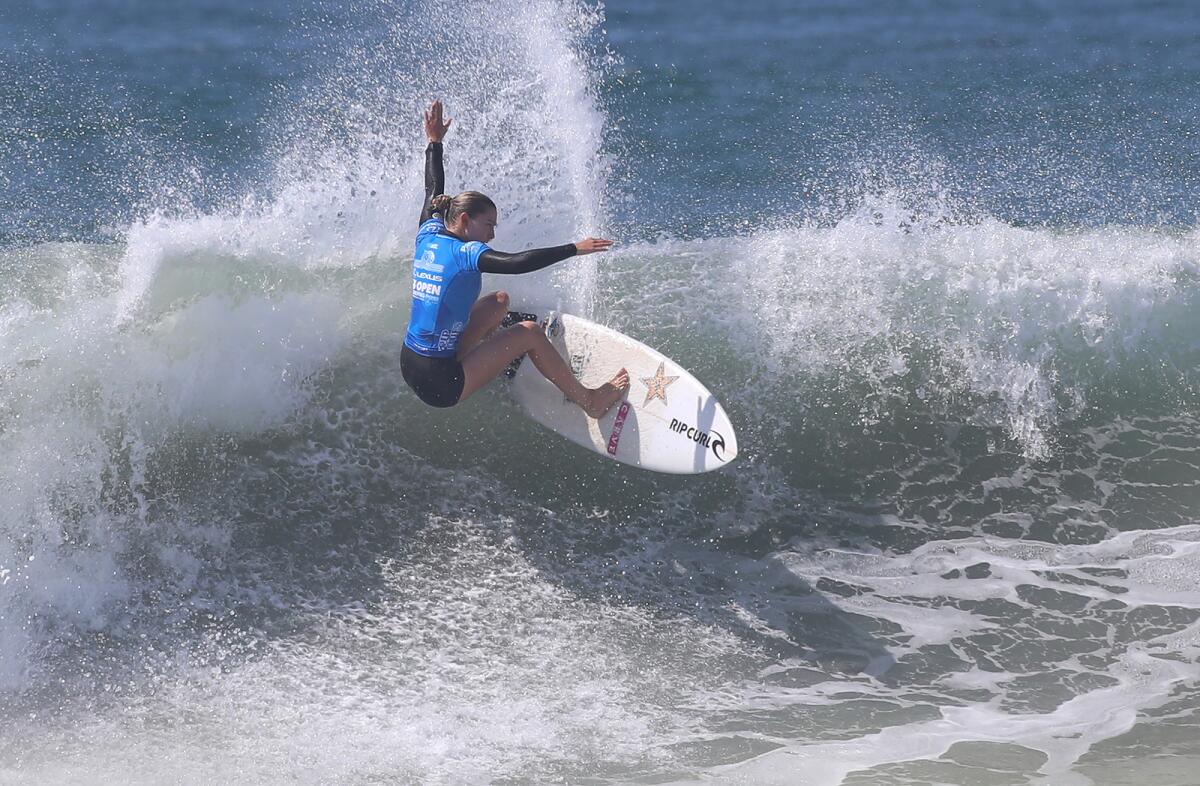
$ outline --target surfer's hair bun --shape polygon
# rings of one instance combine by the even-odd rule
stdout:
[[[465,214],[472,217],[476,217],[488,210],[496,211],[496,205],[488,196],[476,191],[464,191],[452,198],[444,194],[436,196],[430,201],[435,212],[441,212],[445,223],[449,225],[455,222],[461,214]]]

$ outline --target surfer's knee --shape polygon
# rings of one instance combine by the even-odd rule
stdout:
[[[513,329],[517,332],[524,347],[530,348],[541,343],[548,343],[544,333],[538,323],[533,321],[523,321],[513,325]]]
[[[503,314],[507,311],[510,301],[510,297],[506,291],[501,290],[486,294],[478,299],[477,304],[482,307],[499,311]]]

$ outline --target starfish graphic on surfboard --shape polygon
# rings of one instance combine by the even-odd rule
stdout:
[[[669,385],[677,381],[680,377],[676,376],[667,377],[664,373],[665,362],[661,362],[654,376],[641,378],[642,383],[647,386],[647,392],[644,405],[648,405],[652,399],[661,399],[665,405],[667,404],[666,389]]]

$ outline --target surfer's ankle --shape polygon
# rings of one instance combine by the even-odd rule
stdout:
[[[588,390],[588,404],[582,407],[590,417],[597,419],[601,418],[615,405],[622,399],[629,386],[628,373],[623,369],[609,381],[597,388]]]

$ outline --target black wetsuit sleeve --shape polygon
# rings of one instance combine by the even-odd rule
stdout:
[[[536,271],[573,256],[578,252],[574,243],[559,246],[533,249],[517,253],[507,253],[489,249],[483,252],[479,258],[479,270],[486,273],[505,274],[518,274]]]
[[[419,226],[434,216],[434,212],[429,200],[444,192],[445,179],[442,154],[444,146],[439,142],[430,142],[426,149],[425,156],[425,195],[423,207],[420,217]]]

